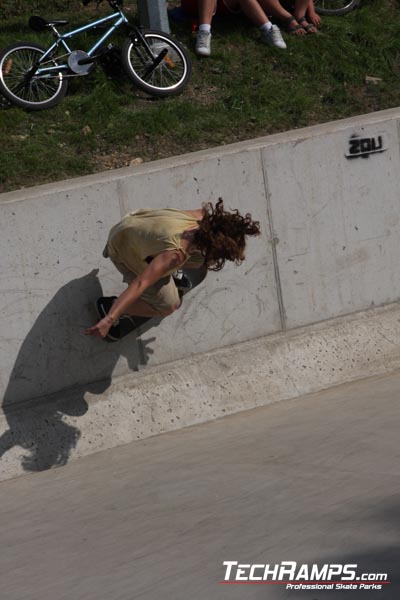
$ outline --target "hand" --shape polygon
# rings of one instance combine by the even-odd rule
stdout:
[[[319,15],[314,11],[308,11],[308,13],[307,17],[310,23],[314,25],[316,27],[320,27],[321,25],[321,19]]]
[[[103,338],[107,335],[113,323],[112,319],[107,316],[100,320],[96,325],[86,329],[84,334],[96,337]]]

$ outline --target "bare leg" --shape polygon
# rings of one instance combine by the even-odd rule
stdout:
[[[265,23],[269,21],[267,16],[260,5],[257,0],[241,0],[240,5],[242,11],[255,25],[260,27]]]
[[[279,19],[285,19],[291,17],[290,13],[281,6],[278,0],[240,0],[240,7],[242,11],[256,26],[260,26],[269,21],[266,12]]]
[[[306,12],[308,5],[309,0],[295,0],[294,11],[294,15],[296,18],[298,20],[305,17]]]
[[[309,7],[309,0],[295,0],[294,15],[299,24],[303,26],[307,33],[312,34],[317,33],[317,28],[312,24],[308,22],[305,15]]]
[[[216,7],[216,0],[198,0],[198,6],[199,24],[195,48],[196,54],[200,56],[210,56],[211,52],[211,23]]]
[[[279,0],[240,0],[240,6],[243,13],[256,25],[260,26],[269,21],[266,13],[270,14],[277,19],[288,23],[288,30],[293,29],[298,25],[292,15],[280,4]],[[304,35],[305,31],[300,28],[295,33],[300,35]]]
[[[216,0],[198,0],[198,12],[199,24],[207,24],[211,25],[212,20],[215,10]]]

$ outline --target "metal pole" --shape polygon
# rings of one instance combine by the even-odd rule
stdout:
[[[167,0],[137,0],[140,23],[141,25],[146,28],[161,30],[169,34],[170,32],[167,10]]]

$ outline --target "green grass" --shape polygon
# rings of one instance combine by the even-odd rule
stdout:
[[[121,71],[111,78],[99,68],[90,77],[73,79],[64,100],[55,109],[29,113],[16,108],[0,108],[1,159],[0,164],[0,192],[127,165],[136,157],[148,161],[169,156],[400,105],[400,21],[394,0],[363,0],[361,8],[344,17],[323,19],[323,35],[301,38],[286,36],[288,51],[271,49],[261,43],[257,30],[241,19],[215,21],[213,28],[212,58],[199,60],[192,52],[193,74],[189,87],[178,97],[159,100],[150,99],[133,87]],[[0,8],[1,27],[0,48],[17,40],[35,40],[42,44],[50,41],[49,37],[36,34],[27,28],[26,23],[31,13],[69,19],[72,24],[80,24],[97,15],[93,8],[81,9],[78,2],[61,3],[55,0],[53,5],[60,11],[39,10],[48,5],[41,0],[30,3],[31,9],[26,11],[26,2],[5,0]],[[174,34],[188,47],[192,49],[190,22],[172,24]],[[378,85],[365,84],[366,75],[382,79]],[[80,47],[84,49],[89,40],[82,38]],[[127,8],[133,12],[132,2],[125,2]],[[70,12],[60,10],[64,4],[69,7]]]

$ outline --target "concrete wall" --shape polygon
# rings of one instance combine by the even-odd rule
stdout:
[[[114,379],[137,370],[283,331],[399,300],[400,293],[399,262],[400,232],[399,213],[400,155],[399,137],[400,109],[395,109],[129,168],[0,195],[0,217],[1,285],[3,332],[0,342],[0,386],[4,395],[3,408],[6,417],[23,402],[30,409],[43,401],[39,398],[78,386],[81,400],[70,409],[77,416],[84,410],[85,389],[102,398]],[[132,208],[169,206],[195,209],[207,200],[216,201],[222,195],[227,206],[251,212],[261,223],[263,235],[249,243],[246,262],[239,268],[229,265],[219,274],[211,273],[194,293],[187,296],[181,309],[137,338],[131,337],[116,345],[84,337],[84,328],[96,320],[92,302],[101,294],[119,293],[124,287],[112,264],[100,256],[110,227]],[[353,149],[379,150],[363,156],[345,157]]]
[[[304,135],[290,143],[267,146],[262,150],[272,208],[272,215],[275,233],[278,238],[277,257],[287,327],[292,328],[389,302],[400,298],[400,279],[398,270],[400,255],[400,180],[399,111],[390,111],[351,122],[345,129],[341,128],[346,122],[338,123],[338,130],[325,135],[320,128],[319,135]],[[345,158],[352,135],[375,139],[381,137],[386,150],[363,157]],[[385,113],[389,118],[380,120]]]

